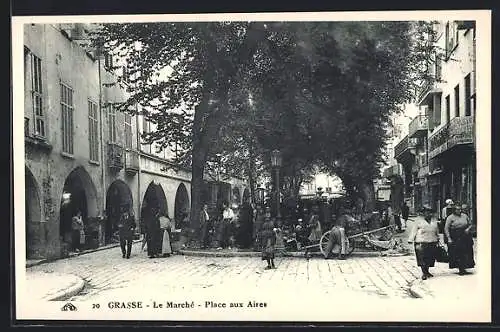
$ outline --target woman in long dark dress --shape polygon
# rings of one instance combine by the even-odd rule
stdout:
[[[464,275],[470,273],[465,270],[475,267],[475,263],[473,255],[473,249],[472,226],[469,217],[464,213],[462,213],[462,209],[460,205],[456,204],[451,215],[447,217],[444,229],[444,231],[447,241],[449,260],[449,269],[459,268],[459,275]]]
[[[239,215],[240,226],[238,234],[238,240],[239,244],[242,248],[246,249],[250,247],[252,243],[253,231],[253,218],[254,218],[252,205],[247,200],[242,206]]]

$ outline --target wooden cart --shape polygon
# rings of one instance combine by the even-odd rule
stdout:
[[[346,254],[349,255],[357,248],[369,248],[380,251],[387,250],[393,248],[396,242],[393,238],[395,227],[392,225],[387,226],[371,230],[363,231],[353,235],[346,236],[347,240],[347,247]],[[326,231],[321,237],[319,243],[310,245],[304,247],[305,251],[305,255],[307,258],[309,252],[319,248],[320,252],[325,256],[329,240],[330,240],[330,231]],[[383,238],[383,240],[373,238],[374,234],[379,234],[379,238]]]

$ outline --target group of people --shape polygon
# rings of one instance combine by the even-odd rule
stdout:
[[[143,234],[143,240],[141,250],[142,251],[146,246],[148,258],[169,257],[172,253],[172,249],[170,240],[172,231],[175,229],[175,224],[168,216],[161,214],[158,207],[153,206],[153,207],[143,209],[141,230]]]
[[[244,202],[237,215],[231,208],[227,202],[224,202],[221,210],[217,215],[210,216],[208,209],[208,205],[204,205],[200,215],[200,222],[202,237],[202,248],[216,247],[219,250],[226,248],[231,249],[236,246],[241,248],[246,249],[251,247],[254,235],[254,224],[259,223],[255,220],[256,214],[252,205],[248,202]]]
[[[414,244],[417,265],[421,268],[423,281],[433,276],[429,271],[429,267],[434,267],[438,250],[443,249],[445,244],[447,248],[448,262],[450,269],[458,269],[458,275],[465,275],[469,273],[467,270],[473,268],[475,264],[473,252],[473,226],[468,215],[464,212],[467,206],[454,203],[449,199],[446,201],[447,205],[443,210],[443,214],[440,222],[433,220],[431,206],[425,205],[423,209],[424,219],[417,219],[409,236],[408,242]],[[440,230],[442,230],[444,244],[440,239]]]

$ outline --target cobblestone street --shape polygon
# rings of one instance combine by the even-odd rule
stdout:
[[[265,264],[259,257],[212,257],[184,255],[174,255],[170,257],[150,259],[145,252],[140,252],[140,243],[135,243],[130,259],[122,259],[119,246],[112,248],[26,268],[28,288],[46,288],[39,275],[59,275],[78,276],[84,280],[84,286],[79,293],[58,300],[70,301],[78,307],[79,312],[89,319],[113,319],[220,320],[316,320],[339,321],[363,320],[376,321],[390,319],[441,321],[445,317],[451,321],[466,317],[478,316],[483,311],[478,311],[481,289],[476,278],[458,279],[455,273],[448,269],[448,264],[438,263],[431,270],[436,280],[427,280],[434,292],[438,291],[437,298],[432,292],[422,296],[415,296],[414,285],[421,275],[413,254],[402,256],[382,256],[375,252],[368,253],[356,251],[345,260],[326,260],[318,256],[307,259],[303,257],[277,257],[276,262],[277,270],[264,270]],[[140,310],[118,309],[115,305],[126,306],[135,301],[141,302],[143,306]],[[60,311],[60,302],[48,301],[46,311],[50,313]],[[263,303],[264,308],[248,310],[249,303]],[[239,311],[230,305],[238,302],[247,309]],[[395,237],[403,239],[407,237],[407,231]],[[155,307],[158,303],[168,310]],[[37,317],[45,317],[41,314],[31,313]],[[44,293],[35,291],[30,296]],[[467,287],[463,291],[457,292],[461,287]],[[471,311],[468,304],[477,309]],[[458,306],[453,310],[449,310],[451,306]],[[226,307],[216,307],[225,303]]]
[[[212,258],[175,255],[168,258],[149,259],[144,252],[140,253],[140,245],[135,245],[132,256],[129,260],[122,259],[119,247],[28,268],[28,272],[47,272],[75,274],[87,281],[84,290],[72,300],[89,300],[104,294],[135,293],[139,288],[142,293],[147,289],[164,290],[187,289],[191,291],[212,287],[235,285],[249,289],[255,289],[263,287],[279,287],[292,284],[299,285],[303,288],[317,288],[327,293],[342,289],[374,295],[384,298],[408,298],[408,284],[420,275],[413,256],[391,257],[377,257],[376,253],[370,256],[353,256],[346,260],[325,260],[319,257],[314,257],[308,260],[304,258],[277,258],[277,270],[263,270],[265,263],[258,258],[246,257]]]

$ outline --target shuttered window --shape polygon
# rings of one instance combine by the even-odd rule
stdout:
[[[97,104],[89,100],[88,103],[88,108],[89,116],[88,114],[89,122],[89,159],[92,161],[99,162],[99,142],[98,137],[99,139],[98,128],[98,115]]]
[[[73,90],[68,86],[63,83],[60,83],[60,94],[62,117],[62,151],[72,155],[74,152],[74,145],[73,141],[74,133],[73,114],[74,110],[73,101]]]

